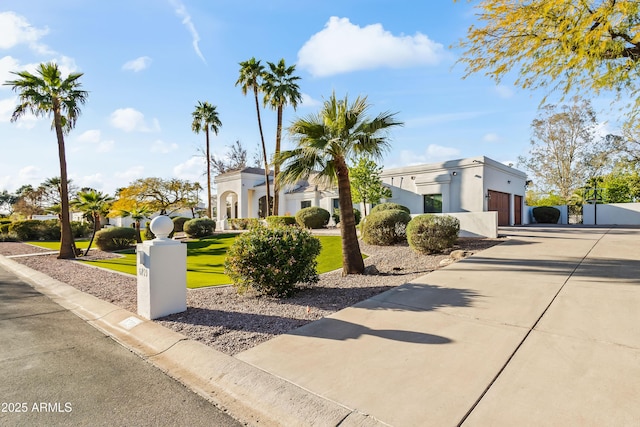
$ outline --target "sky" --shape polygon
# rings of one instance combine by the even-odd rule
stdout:
[[[528,153],[531,136],[531,123],[545,94],[516,88],[508,78],[499,84],[481,74],[464,78],[466,68],[457,62],[463,52],[456,46],[476,19],[475,2],[443,0],[425,2],[380,0],[266,0],[113,0],[108,2],[79,0],[2,0],[0,7],[0,83],[16,78],[10,71],[34,71],[38,63],[55,61],[65,76],[70,72],[84,73],[80,80],[89,94],[75,128],[66,136],[68,174],[76,186],[93,188],[110,194],[138,178],[153,177],[185,179],[205,184],[203,150],[206,136],[191,131],[192,113],[199,100],[216,105],[222,125],[218,134],[211,137],[212,154],[223,158],[237,139],[247,149],[251,160],[258,151],[260,140],[253,95],[244,96],[236,85],[240,62],[254,57],[264,64],[284,59],[287,65],[295,64],[303,100],[296,110],[289,106],[284,111],[284,127],[297,118],[316,113],[333,91],[338,98],[366,96],[371,105],[370,116],[392,111],[405,126],[390,131],[391,148],[380,162],[383,167],[397,167],[483,155],[517,167],[517,157]],[[0,86],[0,190],[12,192],[25,183],[37,186],[49,177],[59,176],[57,145],[50,119],[26,116],[13,123],[9,119],[19,100],[9,86]],[[271,153],[275,144],[276,112],[267,108],[261,111],[267,147]],[[615,127],[615,120],[608,119],[608,100],[592,101],[604,126]],[[294,147],[284,134],[283,149]]]

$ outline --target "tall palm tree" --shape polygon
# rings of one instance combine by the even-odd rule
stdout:
[[[262,78],[264,74],[264,67],[260,64],[260,60],[256,60],[254,56],[250,59],[239,63],[240,67],[240,74],[238,79],[235,84],[236,86],[241,85],[242,95],[246,95],[249,90],[252,90],[254,94],[256,110],[262,147],[265,176],[266,193],[267,207],[266,216],[270,216],[269,202],[271,199],[269,181],[269,164],[264,137],[261,120],[260,110],[258,98],[258,94],[262,86]]]
[[[77,197],[72,201],[72,205],[79,210],[87,215],[93,223],[93,232],[88,246],[85,252],[84,256],[87,256],[91,247],[96,234],[100,227],[101,215],[105,215],[108,211],[109,205],[113,198],[98,191],[93,190],[86,192],[78,192]]]
[[[302,99],[297,81],[301,78],[293,75],[295,69],[295,65],[287,67],[283,58],[276,64],[268,62],[269,70],[264,73],[264,81],[262,88],[264,94],[264,104],[277,111],[276,141],[274,154],[276,158],[281,150],[282,119],[284,106],[290,104],[295,110],[298,104]],[[279,189],[278,178],[280,166],[277,161],[274,164],[274,200],[273,215],[279,215]]]
[[[297,148],[283,152],[275,159],[284,167],[278,179],[283,183],[294,183],[301,179],[307,179],[312,172],[317,172],[319,178],[332,183],[337,181],[341,219],[341,227],[343,258],[343,275],[352,274],[362,274],[365,269],[357,238],[349,175],[348,160],[364,155],[374,158],[379,158],[389,145],[386,131],[393,126],[401,126],[402,122],[395,121],[395,114],[385,112],[370,120],[366,115],[369,105],[366,97],[358,97],[350,104],[347,97],[342,100],[337,100],[334,92],[320,112],[295,121],[289,128],[289,133],[297,143]]]
[[[144,205],[136,205],[127,211],[123,210],[119,210],[119,215],[123,217],[131,217],[134,221],[134,225],[136,232],[136,239],[137,243],[142,243],[141,232],[141,221],[145,219],[150,217],[153,213],[151,209]]]
[[[36,70],[36,74],[32,74],[27,71],[11,72],[20,78],[3,84],[11,87],[19,96],[19,103],[12,115],[11,119],[13,123],[28,112],[36,116],[53,116],[52,129],[55,129],[58,145],[58,151],[60,167],[61,213],[61,244],[58,258],[65,259],[75,258],[76,253],[70,221],[67,171],[64,135],[74,128],[78,117],[81,113],[80,106],[84,104],[88,96],[88,92],[81,90],[80,78],[83,73],[70,73],[64,80],[56,63],[41,63]]]
[[[192,131],[199,133],[203,130],[205,131],[206,139],[206,157],[207,179],[207,216],[212,219],[212,207],[211,202],[212,198],[211,193],[211,161],[209,135],[209,130],[213,131],[217,136],[219,129],[222,125],[217,112],[216,107],[208,102],[204,102],[198,101],[196,108],[192,114],[193,119],[192,124]]]

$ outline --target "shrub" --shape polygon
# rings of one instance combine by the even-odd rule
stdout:
[[[296,221],[301,227],[309,229],[315,229],[324,228],[328,224],[330,217],[330,213],[326,210],[320,207],[312,206],[313,207],[304,208],[298,211],[295,216]]]
[[[40,231],[40,235],[38,238],[42,240],[60,240],[61,236],[60,221],[56,219],[41,221]]]
[[[173,224],[174,222],[174,227],[173,231],[174,233],[179,232],[183,232],[184,223],[192,219],[193,218],[183,217],[179,216],[181,217],[176,217],[172,218]]]
[[[232,280],[239,293],[252,289],[263,295],[288,297],[294,293],[296,283],[316,283],[318,279],[316,257],[320,254],[321,242],[307,231],[297,227],[277,227],[259,227],[251,229],[248,233],[238,236],[227,252],[225,263],[225,272]]]
[[[286,226],[297,225],[296,220],[294,216],[270,216],[266,218],[266,222],[268,226],[272,227],[277,226]]]
[[[4,233],[0,232],[0,242],[15,242],[20,241],[15,233]]]
[[[196,238],[204,237],[209,236],[213,234],[215,230],[216,223],[214,220],[207,218],[196,218],[185,222],[183,227],[184,231],[189,237]]]
[[[0,233],[1,233],[5,234],[9,232],[9,228],[11,224],[12,223],[0,223]]]
[[[368,244],[383,246],[389,246],[406,240],[406,227],[411,219],[410,215],[404,210],[396,209],[390,209],[388,210],[383,210],[373,213],[366,217],[361,229],[363,241]]]
[[[533,216],[537,223],[550,224],[557,224],[560,217],[560,210],[554,207],[550,206],[540,206],[532,209]]]
[[[72,233],[75,239],[76,238],[84,237],[88,235],[93,231],[93,226],[86,222],[74,221],[71,222]]]
[[[42,226],[42,222],[37,220],[20,220],[12,223],[9,227],[8,231],[16,236],[20,240],[24,241],[31,240],[39,240],[41,235]]]
[[[150,221],[147,221],[145,224],[144,235],[144,239],[147,240],[152,240],[156,238],[155,234],[151,231],[150,226]]]
[[[233,230],[244,230],[258,226],[260,226],[260,220],[256,218],[233,218],[228,220],[229,224]]]
[[[404,211],[408,214],[410,214],[410,209],[405,206],[395,203],[389,202],[385,202],[387,203],[382,203],[377,205],[372,208],[370,214],[373,214],[381,211],[388,210],[400,210]]]
[[[13,221],[11,219],[7,218],[0,218],[0,226],[3,225],[7,224],[11,224]]]
[[[425,214],[414,217],[409,223],[406,230],[408,242],[412,249],[420,253],[428,254],[441,252],[446,249],[452,247],[458,239],[458,235],[460,228],[460,224],[458,219],[448,215],[433,215]]]
[[[136,243],[136,235],[135,230],[129,227],[109,227],[98,231],[95,236],[95,245],[100,249],[106,251],[110,251],[126,249]]]
[[[357,225],[360,223],[361,219],[361,213],[359,209],[355,208],[352,210],[354,210],[355,224]],[[340,221],[340,209],[335,208],[337,209],[334,209],[334,213],[332,217],[335,223],[338,224]]]

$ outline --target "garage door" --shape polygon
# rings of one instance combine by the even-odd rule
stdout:
[[[509,216],[510,218],[509,194],[490,190],[488,192],[489,197],[488,206],[489,211],[498,211],[498,226],[506,226],[510,225]]]

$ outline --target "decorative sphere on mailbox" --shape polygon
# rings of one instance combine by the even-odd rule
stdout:
[[[152,233],[159,239],[167,239],[170,233],[173,231],[174,227],[173,221],[167,216],[162,215],[153,219],[150,224],[150,228]]]

